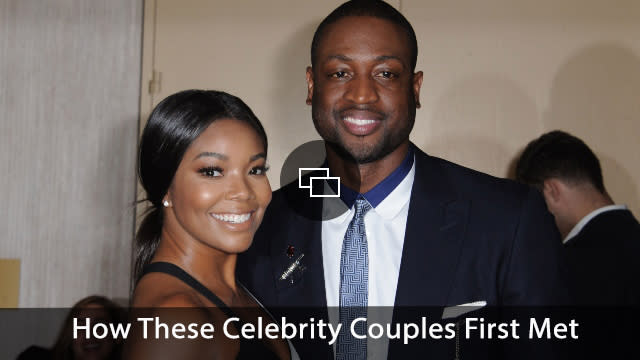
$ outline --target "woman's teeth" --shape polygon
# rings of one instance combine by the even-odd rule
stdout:
[[[235,224],[246,222],[251,217],[251,213],[243,214],[212,214],[214,213],[210,214],[215,218],[219,220]]]

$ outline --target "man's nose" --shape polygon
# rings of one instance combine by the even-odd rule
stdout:
[[[368,76],[356,76],[347,84],[348,88],[346,93],[345,98],[350,101],[359,104],[366,104],[375,103],[378,99],[378,94],[375,80]]]

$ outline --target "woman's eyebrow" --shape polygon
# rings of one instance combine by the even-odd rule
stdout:
[[[192,160],[195,160],[202,157],[214,157],[221,160],[228,160],[228,156],[226,155],[214,152],[203,152],[199,154]]]
[[[252,162],[261,158],[266,159],[266,155],[263,151],[262,153],[259,153],[250,157],[250,162]]]

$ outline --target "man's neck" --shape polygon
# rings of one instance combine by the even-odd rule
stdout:
[[[566,194],[568,197],[566,200],[569,206],[570,222],[566,223],[565,229],[560,229],[562,237],[566,238],[576,225],[584,218],[594,211],[606,206],[613,205],[614,203],[611,198],[606,192],[602,193],[590,185],[582,185],[575,187],[574,186],[567,188],[571,191]]]
[[[327,161],[333,177],[338,175],[342,184],[362,194],[369,191],[392,173],[396,169],[401,165],[409,149],[409,141],[408,140],[383,158],[366,164],[358,164],[350,160],[344,159],[327,145]]]
[[[595,189],[592,188],[580,194],[580,196],[576,197],[575,208],[575,225],[583,218],[588,215],[592,212],[606,206],[615,204],[607,193],[601,193]]]

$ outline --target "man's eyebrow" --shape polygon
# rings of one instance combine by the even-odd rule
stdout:
[[[380,55],[375,58],[375,60],[379,62],[389,60],[395,60],[401,62],[403,61],[400,57],[393,55]],[[339,54],[332,54],[334,55],[330,55],[326,58],[329,60],[334,59],[347,62],[352,61],[353,59],[345,55]]]
[[[228,160],[228,156],[226,156],[226,155],[214,152],[203,152],[199,154],[192,160],[195,160],[202,157],[213,157],[217,158],[221,160]]]
[[[402,60],[400,57],[393,55],[382,55],[377,57],[376,56],[376,61],[397,60],[396,61],[402,62]]]
[[[328,60],[335,59],[347,62],[352,60],[351,58],[345,55],[339,54],[336,54],[327,56],[327,57]]]
[[[259,153],[250,157],[250,162],[252,162],[259,159],[266,159],[266,155],[263,151],[263,153]]]

